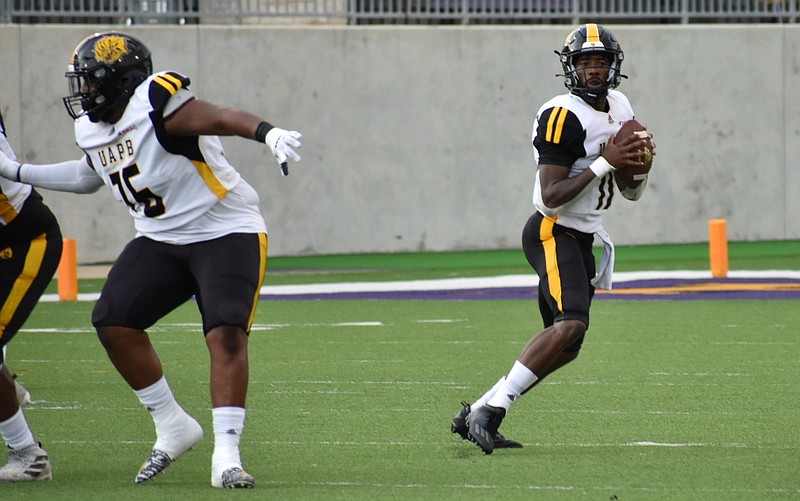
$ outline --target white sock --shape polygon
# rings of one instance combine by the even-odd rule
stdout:
[[[135,390],[136,395],[138,396],[140,401],[151,415],[156,427],[157,435],[169,434],[171,427],[176,424],[184,426],[186,413],[177,402],[165,378],[163,377],[150,386],[140,390]]]
[[[233,467],[242,467],[239,448],[240,439],[243,432],[246,410],[240,407],[218,407],[212,409],[213,427],[215,442],[215,446],[212,458],[212,469],[216,471],[221,472]]]
[[[506,377],[504,376],[497,381],[494,386],[490,389],[481,397],[473,403],[470,407],[471,411],[474,411],[485,405],[497,392],[502,385],[505,381]]]
[[[31,430],[25,418],[21,408],[19,408],[17,412],[7,420],[0,422],[0,433],[8,446],[15,450],[20,450],[36,444]]]
[[[511,405],[520,397],[522,393],[536,382],[538,378],[530,369],[517,360],[506,378],[504,382],[487,404],[494,407],[501,407],[508,411]]]

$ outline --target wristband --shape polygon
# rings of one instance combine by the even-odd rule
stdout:
[[[610,173],[616,170],[603,156],[599,156],[596,160],[592,162],[589,167],[595,175],[599,178],[601,178]]]
[[[258,126],[256,130],[255,136],[255,140],[261,143],[265,143],[267,134],[270,130],[275,127],[266,121],[262,121]]]
[[[22,182],[21,179],[21,168],[23,164],[19,163],[21,164],[18,164],[16,175],[16,181],[18,182]]]

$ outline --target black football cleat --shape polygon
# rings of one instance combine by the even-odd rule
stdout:
[[[494,448],[497,449],[516,449],[523,448],[522,444],[516,441],[509,439],[505,438],[501,433],[497,432],[494,438],[495,443]]]
[[[469,435],[473,442],[477,444],[485,454],[492,454],[496,446],[495,438],[498,433],[498,429],[506,413],[505,409],[486,405],[474,412],[470,412],[467,418],[467,423],[469,427]]]
[[[470,413],[470,405],[469,403],[461,401],[462,408],[454,417],[451,424],[451,432],[460,435],[462,439],[469,440],[469,428],[467,424],[467,418]]]
[[[467,423],[467,419],[471,411],[469,403],[461,402],[462,408],[455,416],[451,424],[451,432],[460,435],[462,439],[475,442],[469,434],[469,427]],[[494,437],[494,449],[511,448],[524,448],[521,443],[506,438],[498,431]]]

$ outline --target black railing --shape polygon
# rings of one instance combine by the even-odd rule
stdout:
[[[588,21],[623,23],[762,23],[796,22],[799,0],[0,0],[0,23],[150,24],[154,23],[253,24],[292,20],[299,23],[370,24],[576,24]]]

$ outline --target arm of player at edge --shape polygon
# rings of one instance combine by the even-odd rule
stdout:
[[[164,126],[167,132],[174,135],[199,135],[238,136],[267,144],[279,165],[283,176],[288,176],[288,159],[298,162],[302,159],[295,150],[300,148],[302,135],[300,132],[283,129],[272,125],[253,113],[243,110],[218,105],[199,99],[191,99],[165,118]]]

